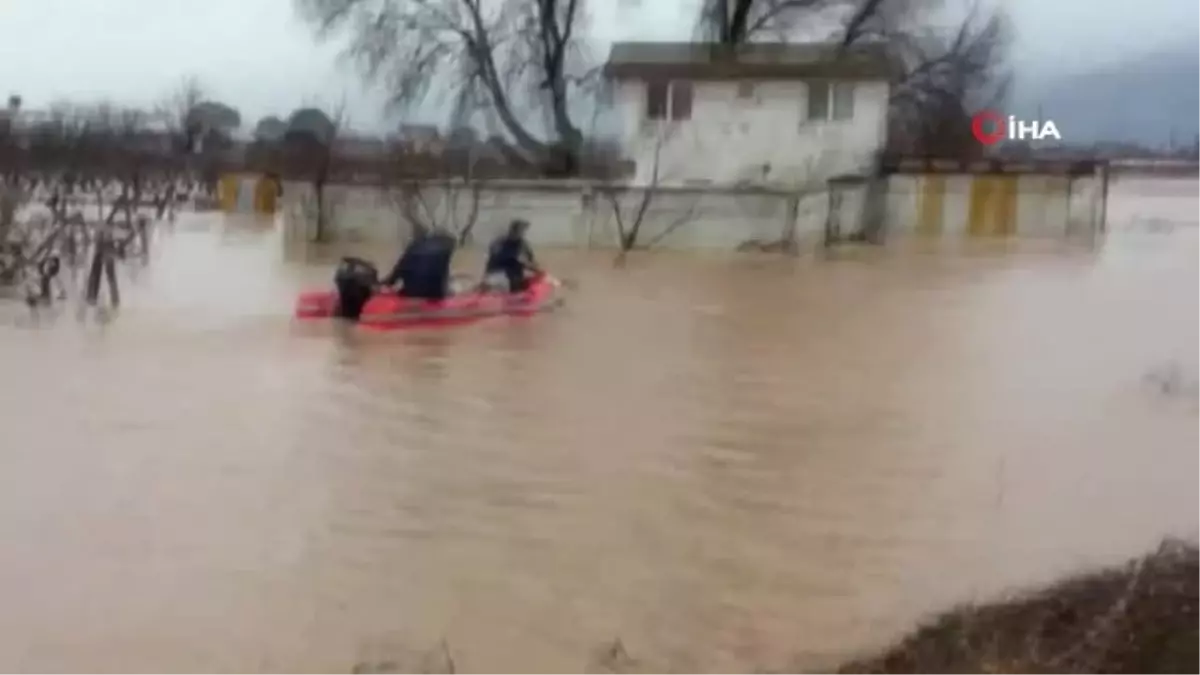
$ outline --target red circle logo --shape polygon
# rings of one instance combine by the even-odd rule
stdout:
[[[1007,137],[1007,126],[1004,116],[994,111],[986,110],[977,113],[972,117],[971,128],[973,135],[981,144],[992,145]]]

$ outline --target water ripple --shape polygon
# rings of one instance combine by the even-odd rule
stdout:
[[[579,280],[567,312],[448,331],[368,336],[339,326],[293,326],[286,309],[298,287],[326,282],[327,266],[289,262],[268,232],[230,236],[240,224],[215,221],[160,238],[161,258],[140,276],[119,316],[104,326],[61,319],[38,327],[0,327],[0,429],[0,533],[15,544],[0,562],[0,584],[9,610],[0,627],[0,665],[15,670],[341,670],[417,663],[446,639],[459,670],[578,670],[595,645],[616,637],[654,662],[712,671],[791,663],[796,656],[851,652],[887,639],[928,610],[1060,572],[1083,559],[1119,559],[1170,532],[1196,529],[1196,409],[1160,405],[1154,387],[1193,392],[1180,368],[1155,371],[1155,364],[1192,362],[1196,343],[1196,232],[1182,227],[1159,235],[1170,247],[1143,246],[1124,256],[1012,249],[953,254],[878,252],[847,260],[731,262],[661,254],[616,271],[603,255],[545,252],[550,264]]]

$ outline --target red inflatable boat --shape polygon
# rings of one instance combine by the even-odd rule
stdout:
[[[431,301],[403,297],[389,290],[382,291],[367,300],[358,323],[362,327],[381,330],[457,325],[475,322],[489,317],[505,315],[526,316],[551,309],[561,303],[560,282],[548,275],[543,274],[531,279],[529,289],[517,294],[507,294],[476,291],[454,295],[442,301]],[[296,319],[328,319],[335,315],[338,295],[334,289],[302,292],[296,303],[295,314]]]

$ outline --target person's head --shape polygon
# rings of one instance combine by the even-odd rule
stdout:
[[[509,236],[515,238],[523,238],[529,227],[529,223],[522,219],[515,219],[510,223],[508,232]]]

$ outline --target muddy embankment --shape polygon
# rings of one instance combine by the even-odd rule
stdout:
[[[1195,543],[1167,540],[1157,550],[1120,566],[1078,574],[1044,588],[1030,590],[982,604],[965,605],[938,615],[883,651],[841,664],[832,670],[841,673],[967,673],[994,672],[1123,673],[1183,673],[1200,671],[1199,589],[1200,554]],[[451,645],[443,643],[425,653],[393,661],[356,664],[354,673],[420,672],[453,673],[456,666]],[[671,672],[670,666],[629,654],[619,639],[596,650],[587,663],[587,673]]]

